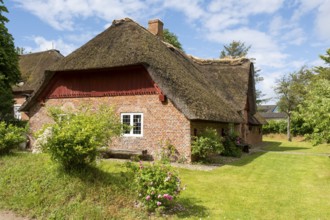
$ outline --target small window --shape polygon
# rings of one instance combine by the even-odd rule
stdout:
[[[19,119],[17,120],[21,120],[21,111],[20,113],[19,108],[22,106],[19,104],[15,104],[14,107],[14,118]]]
[[[129,126],[129,128],[124,130],[123,132],[124,136],[143,136],[143,114],[141,113],[121,113],[121,123],[125,125]]]

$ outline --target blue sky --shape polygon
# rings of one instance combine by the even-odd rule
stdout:
[[[36,52],[54,48],[59,50],[62,54],[67,55],[110,26],[113,20],[128,17],[145,27],[150,19],[159,18],[164,22],[164,26],[177,35],[186,53],[201,58],[218,58],[224,44],[228,44],[233,40],[238,40],[252,46],[247,57],[256,59],[256,65],[264,79],[257,87],[269,97],[274,97],[273,87],[276,80],[285,74],[296,71],[304,65],[311,66],[322,65],[319,55],[325,53],[326,49],[330,48],[330,0],[211,0],[111,0],[13,0],[4,2],[10,13],[6,15],[11,21],[6,25],[14,38],[16,46],[23,47],[29,52]],[[275,98],[268,103],[275,103]]]

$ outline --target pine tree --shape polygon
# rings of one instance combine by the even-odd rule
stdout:
[[[171,32],[167,29],[164,29],[163,33],[164,37],[164,41],[171,44],[181,50],[183,50],[182,46],[178,39],[178,38],[175,34]]]
[[[235,58],[244,57],[246,56],[248,52],[251,47],[252,46],[245,46],[245,43],[240,41],[233,41],[228,45],[224,45],[224,49],[221,51],[220,58],[230,57]]]

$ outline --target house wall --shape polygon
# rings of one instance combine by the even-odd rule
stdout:
[[[23,105],[23,104],[26,100],[25,96],[18,95],[14,95],[14,98],[15,104],[22,105]],[[21,112],[21,120],[29,120],[29,118],[27,114],[23,112]]]
[[[224,133],[228,132],[229,127],[229,123],[212,122],[202,121],[191,121],[190,125],[191,131],[191,136],[195,136],[200,134],[201,132],[207,128],[212,128],[216,129],[219,135],[223,137]],[[234,130],[237,132],[239,132],[239,125],[234,125]]]
[[[106,104],[114,107],[117,114],[124,113],[143,113],[143,137],[124,137],[124,136],[114,139],[110,147],[116,149],[148,150],[149,154],[156,158],[160,155],[161,147],[165,145],[166,140],[176,147],[179,154],[179,158],[186,158],[189,162],[191,153],[190,146],[191,142],[190,131],[190,122],[184,115],[175,108],[170,100],[166,102],[160,102],[158,95],[133,95],[129,96],[98,97],[80,98],[47,99],[44,104],[39,103],[32,108],[30,112],[30,129],[34,132],[41,128],[43,124],[52,122],[52,121],[47,114],[47,108],[53,106],[59,106],[62,108],[77,108],[83,104],[88,104],[96,106],[102,104]]]
[[[249,128],[249,130],[247,134],[247,143],[253,145],[258,144],[262,142],[262,125],[258,125],[254,126],[250,125]]]

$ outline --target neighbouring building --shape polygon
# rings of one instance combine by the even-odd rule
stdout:
[[[77,108],[84,104],[91,104],[95,106],[105,104],[113,106],[121,119],[122,123],[133,125],[132,129],[113,141],[110,147],[116,149],[133,149],[146,150],[155,157],[160,150],[160,146],[167,141],[174,145],[181,157],[190,160],[191,156],[191,138],[207,127],[216,128],[220,136],[225,133],[232,124],[239,135],[249,144],[255,144],[262,141],[262,119],[256,113],[254,74],[254,67],[252,62],[245,58],[238,59],[206,60],[187,55],[183,52],[162,40],[163,23],[159,20],[150,20],[148,30],[127,18],[119,20],[115,20],[111,26],[81,47],[46,70],[45,75],[38,87],[21,108],[30,118],[30,126],[33,132],[40,129],[43,124],[52,121],[47,115],[47,107],[54,106],[65,108]]]
[[[46,69],[59,60],[63,58],[63,56],[59,51],[55,50],[49,50],[41,52],[32,53],[21,55],[19,57],[19,68],[21,73],[21,77],[22,81],[13,87],[14,101],[15,99],[14,110],[14,115],[16,119],[23,120],[27,120],[29,119],[28,115],[23,112],[20,112],[19,109],[23,104],[26,100],[33,92],[38,86],[43,76]]]
[[[273,120],[286,120],[287,116],[286,113],[282,112],[280,112],[278,106],[276,105],[259,105],[258,108],[258,112],[266,121]]]

